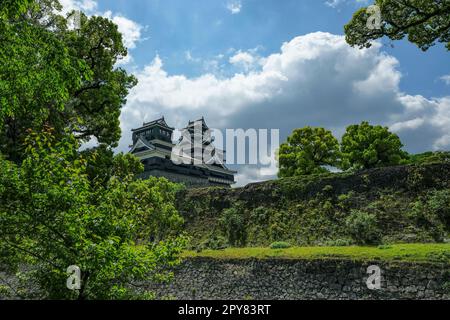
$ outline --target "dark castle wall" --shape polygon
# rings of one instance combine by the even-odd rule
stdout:
[[[139,177],[145,179],[151,176],[158,177],[164,177],[173,182],[185,184],[187,187],[206,187],[210,186],[209,182],[207,178],[203,178],[192,176],[175,173],[161,170],[147,170]]]
[[[253,300],[273,299],[278,300],[322,299],[450,299],[450,295],[446,283],[450,281],[448,265],[415,264],[411,263],[359,262],[348,260],[285,260],[281,259],[271,260],[223,260],[204,258],[188,259],[179,267],[175,274],[175,280],[169,285],[150,285],[149,288],[157,291],[159,298],[226,300],[244,299]],[[371,265],[378,265],[381,269],[381,288],[377,290],[369,290],[366,283],[369,276],[366,268]]]

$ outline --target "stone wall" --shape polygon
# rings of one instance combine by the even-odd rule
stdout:
[[[204,187],[211,186],[207,178],[198,177],[192,176],[171,172],[160,170],[154,170],[146,171],[139,177],[145,179],[151,176],[158,177],[163,177],[173,182],[185,184],[188,187]]]
[[[298,300],[303,299],[450,299],[448,284],[450,280],[448,265],[430,264],[364,262],[358,262],[347,260],[290,260],[284,259],[268,260],[222,260],[206,258],[196,258],[187,260],[177,269],[174,281],[168,285],[150,285],[149,289],[156,290],[159,298],[224,300],[243,299],[255,300],[268,299]],[[366,269],[371,265],[378,265],[381,269],[381,290],[369,290],[366,283],[369,276]]]

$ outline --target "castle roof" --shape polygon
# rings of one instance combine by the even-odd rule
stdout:
[[[144,122],[142,127],[136,129],[132,129],[133,132],[142,130],[150,127],[159,126],[163,127],[167,129],[174,130],[174,128],[169,126],[166,122],[163,115],[163,117],[153,121],[149,122]]]

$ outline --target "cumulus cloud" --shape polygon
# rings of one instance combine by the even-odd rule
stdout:
[[[242,8],[242,4],[241,1],[237,0],[238,1],[229,1],[226,6],[228,10],[229,10],[231,14],[236,14],[240,13]]]
[[[252,64],[254,61],[254,57],[250,54],[247,52],[243,52],[239,51],[238,53],[230,58],[230,63],[235,64],[241,64],[239,63],[248,64]]]
[[[381,45],[377,44],[368,49],[360,50],[347,45],[343,36],[317,32],[297,37],[282,45],[279,52],[262,58],[260,69],[249,73],[240,73],[222,78],[208,72],[192,79],[183,75],[172,75],[165,71],[163,61],[158,56],[136,75],[140,83],[131,92],[121,117],[122,136],[119,149],[126,152],[131,139],[130,130],[141,125],[143,121],[148,121],[163,115],[171,125],[181,129],[188,121],[204,116],[211,127],[220,129],[231,128],[279,128],[282,142],[294,129],[308,125],[328,127],[339,137],[348,125],[368,120],[372,123],[389,126],[400,135],[408,151],[417,152],[450,147],[450,97],[432,98],[409,95],[399,89],[401,78],[397,60],[381,51]],[[240,185],[250,181],[266,179],[271,176],[262,177],[258,167],[240,166],[238,177]],[[241,55],[242,59],[235,58],[236,62],[248,59]]]
[[[262,58],[257,54],[258,48],[257,48],[246,51],[243,51],[239,50],[233,55],[229,58],[229,63],[237,67],[242,69],[246,72],[248,72],[254,70],[258,67],[263,63]]]

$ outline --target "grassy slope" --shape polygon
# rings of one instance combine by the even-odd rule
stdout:
[[[450,265],[450,244],[399,244],[395,245],[374,247],[361,247],[357,246],[345,247],[294,247],[286,249],[254,248],[230,248],[223,250],[207,250],[200,252],[189,251],[184,253],[184,258],[202,257],[220,259],[248,259],[252,258],[259,259],[268,259],[272,258],[285,259],[349,259],[357,261],[371,261],[375,260],[388,261],[413,262],[427,262],[432,263],[441,262]]]

